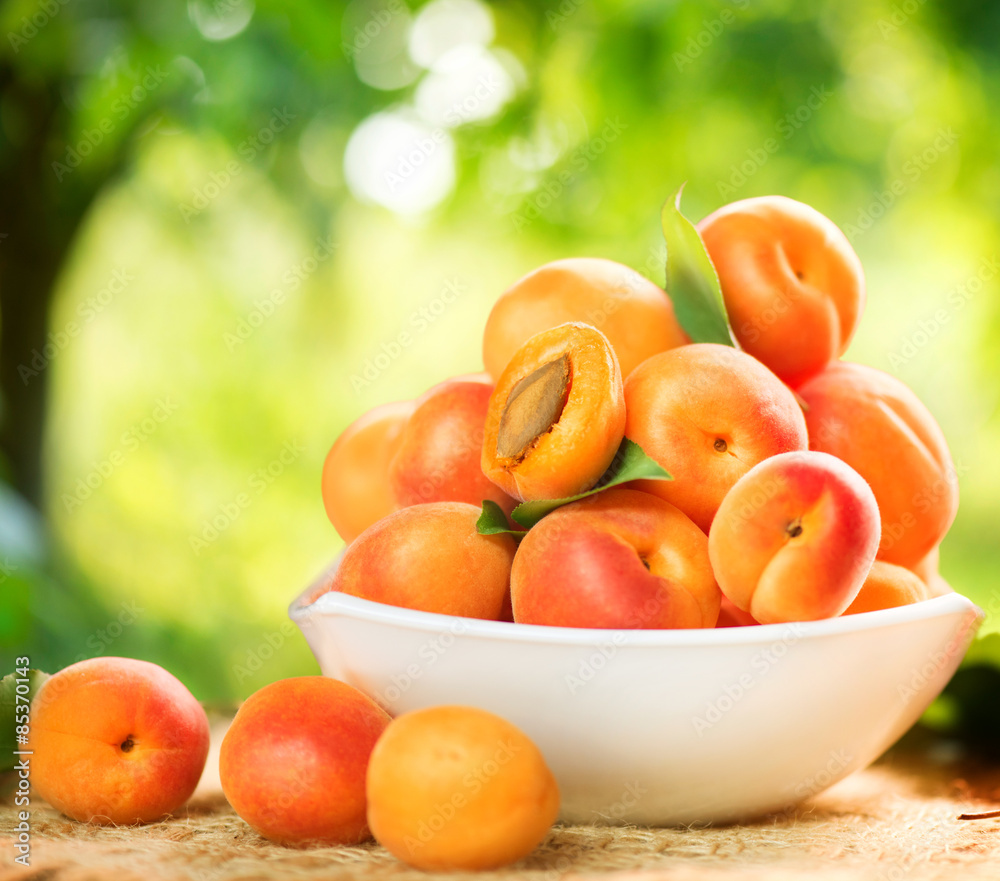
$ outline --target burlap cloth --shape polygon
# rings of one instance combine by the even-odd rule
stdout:
[[[1000,879],[1000,820],[958,821],[960,812],[992,810],[1000,793],[1000,768],[958,759],[947,746],[914,738],[869,769],[854,775],[794,810],[741,825],[702,829],[575,826],[557,826],[533,855],[515,865],[486,875],[495,879],[523,877],[548,881],[614,874],[617,881],[640,875],[645,879],[745,879],[751,881],[878,879],[885,881]],[[13,864],[13,807],[0,806],[0,881],[31,879],[38,881],[211,881],[362,878],[427,879],[435,876],[408,868],[376,844],[296,850],[270,844],[251,831],[228,807],[212,771],[213,755],[201,786],[189,805],[173,819],[143,827],[102,828],[73,823],[40,803],[33,803],[31,869]],[[479,877],[471,873],[452,873],[448,879]]]

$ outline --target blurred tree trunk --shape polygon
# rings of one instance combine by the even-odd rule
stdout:
[[[60,255],[27,249],[21,250],[22,259],[11,260],[5,252],[21,246],[20,236],[11,234],[3,242],[4,257],[0,261],[0,394],[2,398],[2,421],[0,425],[0,445],[10,481],[21,494],[37,507],[42,505],[42,483],[41,464],[47,396],[48,373],[34,353],[43,353],[46,342],[48,308]],[[8,183],[0,180],[0,187]]]
[[[51,167],[49,138],[61,127],[59,118],[66,112],[57,83],[18,81],[11,67],[0,63],[0,99],[4,103],[0,156],[0,327],[0,449],[10,483],[30,502],[40,509],[43,502],[42,455],[51,360],[46,354],[49,312],[56,281],[76,229],[96,191],[83,179],[58,182]]]

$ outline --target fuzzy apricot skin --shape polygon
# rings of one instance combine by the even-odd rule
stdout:
[[[906,567],[918,576],[927,588],[929,597],[943,596],[953,592],[953,588],[942,576],[939,569],[940,561],[940,546],[938,544],[923,558],[914,565]]]
[[[485,429],[481,463],[485,475],[510,496],[521,501],[563,498],[590,489],[609,467],[622,441],[626,419],[622,379],[616,356],[603,334],[591,326],[578,323],[568,323],[538,333],[519,348],[502,373],[491,395]],[[497,447],[501,420],[514,387],[538,368],[558,359],[568,354],[570,365],[568,394],[560,416],[550,431],[539,436],[520,462],[501,456]]]
[[[205,766],[209,747],[209,724],[204,710],[187,688],[169,672],[150,662],[120,657],[100,657],[76,663],[49,677],[33,699],[28,745],[18,748],[30,751],[31,783],[36,793],[65,815],[82,822],[124,825],[153,821],[180,808],[194,792]]]
[[[306,676],[275,681],[256,692],[241,706],[223,740],[218,764],[223,791],[236,813],[262,836],[280,843],[322,842],[328,844],[357,844],[371,837],[366,822],[365,779],[371,750],[391,720],[387,713],[366,695],[345,683],[322,676]]]
[[[731,347],[714,344],[693,344],[654,356],[634,370],[624,385],[627,417],[625,434],[672,475],[672,481],[638,481],[635,487],[662,497],[684,511],[705,533],[709,530],[714,514],[726,493],[752,466],[773,455],[807,448],[806,422],[793,394],[772,372],[754,358]]]
[[[928,599],[932,595],[930,589],[916,574],[905,568],[876,559],[858,595],[843,614],[847,615],[898,607]]]
[[[389,466],[402,441],[404,428],[416,405],[411,400],[377,406],[357,419],[342,432],[332,446],[325,460],[322,473],[322,496],[328,517],[345,543],[350,543],[369,526],[400,507],[388,480]]]
[[[709,628],[716,625],[722,597],[712,572],[706,536],[686,515],[665,500],[635,490],[613,488],[554,510],[528,532],[517,551],[512,569],[511,592],[514,620],[520,623],[591,628],[651,629],[658,628]]]
[[[485,499],[495,501],[508,515],[517,502],[486,477],[481,468],[481,454],[486,419],[493,385],[476,378],[467,380],[460,378],[436,385],[417,400],[416,407],[404,425],[399,443],[389,465],[388,480],[394,499],[400,507],[435,501],[459,501],[479,506]]]
[[[471,707],[439,706],[403,714],[391,723],[373,751],[367,774],[368,821],[376,840],[400,860],[424,870],[481,870],[501,867],[527,856],[546,836],[559,812],[559,788],[540,751],[521,730],[492,713]]]
[[[723,595],[718,621],[715,628],[725,628],[749,626],[755,626],[761,624],[748,613],[740,609]]]
[[[827,454],[807,451],[777,455],[757,464],[734,485],[721,504],[709,533],[708,548],[714,573],[723,592],[734,605],[763,624],[815,620],[838,616],[855,600],[874,561],[879,539],[879,515],[874,495],[861,476],[842,461]]]
[[[476,526],[481,510],[475,506],[459,502],[434,502],[402,508],[370,527],[347,548],[329,585],[329,589],[381,603],[418,610],[472,618],[498,620],[501,616],[510,581],[510,570],[515,550],[515,540],[509,535],[479,535]]]
[[[782,196],[762,196],[734,202],[719,209],[698,224],[698,229],[716,269],[733,332],[742,349],[757,358],[793,388],[845,353],[865,305],[865,282],[861,262],[846,236],[834,223],[812,207]]]
[[[490,313],[484,333],[483,358],[487,371],[497,380],[515,352],[530,338],[540,332],[567,322],[586,322],[604,333],[617,356],[623,377],[652,354],[690,342],[677,321],[669,296],[658,286],[627,266],[602,258],[569,258],[548,263],[523,277],[500,296]]]
[[[882,517],[882,536],[878,558],[907,567],[916,566],[941,541],[957,514],[958,500],[957,474],[943,433],[929,410],[903,382],[880,370],[854,363],[837,361],[797,390],[807,406],[805,418],[809,429],[810,448],[836,455],[857,470],[873,489]]]

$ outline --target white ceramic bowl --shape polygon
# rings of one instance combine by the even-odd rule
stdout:
[[[786,808],[872,762],[910,727],[952,676],[984,615],[980,609],[957,593],[905,607],[816,622],[707,630],[626,631],[548,627],[466,619],[402,609],[324,590],[330,571],[291,604],[289,614],[302,631],[325,674],[358,687],[395,714],[433,705],[466,704],[491,710],[522,728],[542,750],[561,787],[563,820],[664,825],[733,821]]]

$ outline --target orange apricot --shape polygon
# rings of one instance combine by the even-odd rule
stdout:
[[[433,501],[459,501],[479,506],[486,499],[497,502],[508,514],[517,502],[484,475],[481,465],[481,456],[486,418],[493,386],[480,380],[457,379],[444,382],[432,388],[417,401],[415,409],[403,428],[401,440],[389,466],[389,483],[399,507]]]
[[[726,597],[723,594],[718,620],[716,624],[716,628],[724,628],[748,626],[755,626],[761,624],[747,612],[740,609]]]
[[[933,577],[939,574],[940,552],[940,545],[936,545],[930,552],[916,563],[906,567],[916,574],[925,584],[929,584]]]
[[[908,567],[916,565],[941,541],[956,515],[958,502],[957,476],[945,437],[930,411],[904,383],[885,372],[859,364],[837,361],[797,389],[805,402],[810,448],[830,453],[850,464],[872,487],[881,513],[882,533],[878,558]]]
[[[511,573],[511,592],[514,620],[520,623],[575,627],[639,629],[714,627],[719,614],[721,595],[712,572],[706,535],[674,505],[647,493],[616,487],[556,509],[528,531],[517,551]]]
[[[670,298],[663,290],[631,268],[609,260],[597,258],[569,258],[546,264],[519,280],[499,297],[488,318],[484,334],[483,357],[487,371],[497,380],[515,352],[530,338],[542,331],[569,322],[583,322],[595,327],[606,336],[618,359],[623,378],[645,359],[658,352],[684,344],[689,341],[676,319]]]
[[[742,349],[760,360],[783,380],[794,386],[808,378],[845,352],[858,323],[865,301],[865,282],[861,263],[846,236],[834,223],[812,207],[782,196],[762,196],[734,202],[719,209],[698,224],[698,229],[719,276],[723,296],[733,332]]]
[[[760,462],[739,479],[722,501],[709,533],[708,550],[715,576],[725,596],[736,606],[763,624],[814,620],[838,616],[855,600],[874,561],[879,540],[879,514],[874,495],[861,476],[845,463],[831,455],[810,451],[780,454]]]
[[[624,384],[627,417],[625,434],[672,475],[672,481],[638,481],[636,487],[673,503],[707,533],[717,509],[727,491],[755,464],[775,454],[807,448],[806,423],[793,394],[775,375],[756,359],[731,347],[713,344],[693,344],[656,355],[639,365]]]
[[[371,750],[391,720],[387,713],[367,695],[340,681],[323,676],[303,676],[275,681],[256,692],[240,707],[223,740],[219,758],[219,773],[224,794],[238,815],[262,836],[281,843],[320,842],[328,844],[357,844],[371,837],[366,822],[365,780]]]
[[[501,374],[490,399],[481,458],[483,473],[509,495],[520,500],[563,498],[588,489],[594,485],[610,465],[620,445],[625,427],[625,407],[620,369],[613,350],[601,332],[586,324],[568,323],[538,333],[518,349]]]
[[[328,589],[391,605],[430,612],[474,618],[498,620],[502,614],[510,583],[510,570],[515,550],[515,540],[509,535],[479,535],[476,528],[481,508],[461,502],[434,502],[402,508],[369,527],[347,548],[330,582]]]
[[[558,815],[560,799],[557,782],[536,745],[518,728],[498,716],[481,709],[459,706],[437,706],[404,714],[391,722],[372,752],[367,774],[368,822],[376,840],[400,860],[424,870],[477,870],[497,868],[526,857],[545,837]]]
[[[906,567],[918,576],[926,586],[930,597],[942,596],[953,592],[953,588],[942,576],[939,569],[940,559],[940,546],[937,545],[923,558],[917,564]]]
[[[38,691],[32,703],[29,742],[22,748],[33,754],[30,759],[31,784],[36,793],[67,816],[82,822],[123,825],[153,821],[180,808],[192,794],[199,781],[209,752],[209,723],[204,710],[187,688],[168,671],[150,662],[110,656],[84,660],[71,665],[50,677]]]
[[[932,595],[927,585],[916,575],[908,569],[876,559],[857,596],[843,614],[847,615],[897,607],[927,599]]]
[[[322,473],[322,496],[328,517],[343,540],[350,544],[365,528],[400,507],[388,481],[388,467],[402,441],[404,426],[415,408],[414,401],[405,401],[377,406],[356,420],[343,431],[332,446],[325,460]]]

